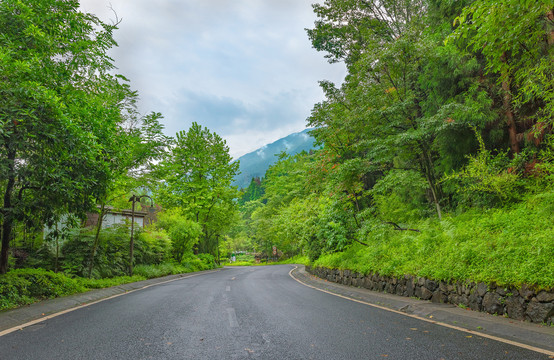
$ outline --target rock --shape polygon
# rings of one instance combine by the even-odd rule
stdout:
[[[414,296],[415,292],[415,288],[414,279],[413,277],[409,277],[407,280],[406,287],[408,297],[410,297]]]
[[[488,289],[488,285],[484,283],[480,282],[482,283],[478,283],[476,287],[476,291],[478,296],[482,297],[487,293]]]
[[[422,287],[421,290],[421,298],[425,300],[430,300],[432,298],[433,294],[433,292],[427,288],[426,287]]]
[[[462,295],[463,294],[465,289],[464,288],[462,283],[458,281],[456,284],[456,290],[458,295]]]
[[[433,292],[438,288],[438,284],[434,281],[432,280],[428,280],[428,278],[425,282],[425,286],[429,291]]]
[[[551,322],[550,318],[554,316],[554,303],[541,303],[533,299],[527,307],[526,313],[526,317],[531,321],[537,323],[543,323]]]
[[[405,291],[405,286],[399,284],[399,285],[396,286],[396,292],[395,290],[396,295],[402,296],[406,296],[404,295]]]
[[[549,292],[544,291],[540,291],[537,295],[536,297],[539,302],[554,302],[554,290]]]
[[[482,307],[482,297],[478,295],[478,291],[473,291],[471,295],[469,296],[468,301],[469,305],[468,303],[469,308],[475,311],[481,311]]]
[[[449,292],[448,287],[448,283],[444,281],[440,281],[439,286],[440,291],[444,293],[445,293]]]
[[[520,296],[524,298],[525,300],[529,300],[534,296],[534,292],[528,285],[524,284],[523,284],[519,291]]]
[[[433,292],[433,294],[431,300],[434,303],[447,303],[448,301],[448,296],[443,292],[439,289],[438,289]]]
[[[507,298],[505,302],[506,310],[508,317],[513,319],[520,320],[524,320],[525,316],[525,302],[524,298],[518,295]]]
[[[417,283],[418,286],[425,286],[426,279],[423,277],[419,277]]]
[[[448,295],[448,302],[452,304],[457,305],[459,304],[459,300],[460,296],[455,293]]]
[[[504,315],[504,307],[502,303],[502,297],[495,292],[489,292],[483,297],[482,304],[482,308],[487,312],[493,314]]]
[[[501,296],[505,296],[509,293],[509,289],[505,287],[497,287],[496,289],[496,293],[500,295]]]

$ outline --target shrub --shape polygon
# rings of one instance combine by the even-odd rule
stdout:
[[[19,269],[11,271],[0,277],[0,308],[1,310],[20,305],[28,304],[42,299],[58,297],[84,291],[85,289],[79,282],[64,275],[41,269]]]
[[[401,276],[405,274],[428,277],[437,280],[453,280],[483,282],[495,282],[501,285],[536,285],[542,288],[554,287],[554,225],[552,221],[552,212],[554,208],[554,191],[531,196],[521,203],[510,207],[484,210],[474,209],[456,216],[445,216],[442,221],[428,219],[413,223],[412,226],[422,232],[402,231],[394,231],[392,227],[374,227],[372,232],[368,231],[364,240],[369,246],[354,244],[343,252],[323,255],[312,264],[316,266],[347,269],[366,274],[372,272],[388,275]]]

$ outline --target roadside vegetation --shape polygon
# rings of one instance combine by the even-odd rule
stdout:
[[[212,268],[241,252],[255,254],[249,258],[238,258],[234,265],[250,265],[270,258],[275,263],[301,263],[385,274],[426,276],[434,279],[494,282],[509,285],[529,284],[544,288],[554,288],[554,63],[554,10],[551,1],[434,0],[382,1],[327,0],[312,6],[318,19],[307,34],[314,48],[332,62],[344,62],[348,71],[343,83],[320,82],[326,99],[314,106],[308,121],[320,150],[290,156],[283,153],[262,179],[253,179],[249,187],[239,192],[231,183],[238,169],[223,138],[197,123],[171,137],[164,134],[161,113],[142,114],[137,110],[138,96],[123,75],[118,75],[107,50],[116,45],[113,36],[118,26],[81,12],[76,1],[52,0],[22,1],[0,1],[0,187],[1,195],[0,308],[4,309],[39,300],[153,277]],[[110,212],[134,208],[148,214],[147,227],[131,226],[130,219],[115,225],[102,224]]]
[[[283,153],[262,179],[254,179],[240,200],[241,221],[230,233],[232,249],[255,251],[265,258],[275,245],[285,258],[305,254],[312,265],[399,276],[406,274],[444,280],[495,282],[507,285],[527,284],[547,289],[554,287],[554,225],[552,221],[554,192],[554,105],[554,9],[551,2],[491,1],[368,1],[328,0],[313,6],[318,19],[308,34],[313,46],[332,62],[343,62],[349,71],[342,84],[320,82],[327,99],[314,106],[308,124],[321,150],[290,156]]]
[[[119,24],[103,22],[93,14],[81,12],[78,1],[54,0],[21,1],[7,0],[0,2],[0,140],[0,189],[2,201],[0,209],[0,309],[6,309],[44,299],[166,275],[215,268],[227,228],[239,214],[234,200],[239,192],[230,185],[239,165],[231,162],[228,146],[221,137],[196,123],[172,137],[164,135],[161,113],[140,114],[138,108],[139,94],[129,86],[129,80],[119,74],[107,52],[116,45],[113,35]],[[132,222],[133,213],[144,213],[144,227]],[[115,213],[126,214],[113,223]]]

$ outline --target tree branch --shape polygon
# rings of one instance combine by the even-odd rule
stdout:
[[[383,223],[393,225],[395,229],[395,230],[402,231],[408,231],[421,232],[421,231],[417,229],[405,228],[400,227],[399,225],[393,222],[385,221],[383,221]]]

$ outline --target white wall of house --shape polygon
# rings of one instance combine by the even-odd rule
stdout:
[[[102,225],[102,228],[110,227],[115,224],[120,224],[131,223],[131,219],[132,219],[131,215],[124,214],[120,213],[112,213],[110,212],[105,215]],[[141,214],[135,214],[135,227],[144,227],[144,216]]]

